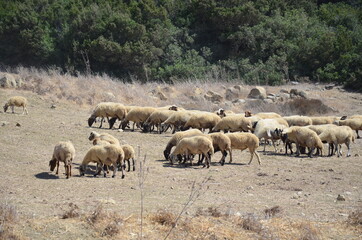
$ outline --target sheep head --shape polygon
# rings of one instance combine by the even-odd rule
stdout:
[[[88,120],[88,124],[90,128],[94,122],[95,122],[96,118],[91,116]]]
[[[169,107],[169,110],[178,111],[178,107],[175,105],[171,105],[173,106]]]
[[[55,160],[57,159],[53,159],[49,161],[50,171],[53,171],[55,169],[57,161]]]
[[[253,114],[249,111],[245,111],[245,117],[251,117],[252,115]]]

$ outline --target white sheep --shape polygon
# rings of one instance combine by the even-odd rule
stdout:
[[[310,117],[312,121],[312,125],[318,125],[333,124],[334,122],[335,121],[339,119],[339,117],[333,116],[318,116],[316,117]]]
[[[142,125],[153,112],[157,110],[156,108],[152,107],[133,107],[131,111],[126,114],[125,120],[122,124],[122,129],[124,130],[126,126],[129,122],[133,122],[133,126],[131,131],[134,131],[135,127],[135,123],[136,124]]]
[[[109,142],[111,144],[113,144],[120,145],[120,144],[119,140],[110,134],[106,133],[100,133],[102,134],[95,132],[97,131],[92,131],[88,137],[89,141],[93,141],[93,146],[94,145],[98,144],[94,142],[95,140],[97,143],[98,139],[101,140]]]
[[[26,106],[27,108],[27,99],[25,97],[19,96],[14,96],[8,99],[8,100],[3,107],[5,113],[7,111],[8,107],[11,107],[12,111],[12,113],[16,113],[14,111],[14,107],[23,107],[23,111],[22,114],[26,113],[27,115],[28,113]]]
[[[253,159],[253,156],[256,155],[259,165],[261,165],[261,162],[260,157],[256,150],[259,146],[259,140],[254,134],[250,133],[246,133],[242,132],[243,133],[227,133],[226,136],[230,138],[231,142],[231,148],[234,149],[238,149],[242,151],[248,148],[251,155],[251,156],[250,160],[248,164],[250,165]]]
[[[273,119],[262,119],[258,121],[256,125],[254,130],[254,134],[260,139],[258,140],[264,139],[264,150],[262,151],[266,152],[265,151],[267,140],[271,139],[276,153],[277,149],[275,145],[275,140],[277,140],[281,138],[281,134],[280,134],[284,128],[288,127],[283,124],[280,124],[278,120],[275,118]]]
[[[353,143],[355,138],[353,130],[348,126],[340,126],[338,127],[333,127],[329,128],[322,132],[319,136],[321,140],[321,141],[326,142],[330,144],[333,144],[337,152],[337,156],[340,157],[339,145],[344,143],[347,147],[348,148],[347,157],[351,156],[350,151],[350,145],[352,141]]]
[[[108,121],[110,126],[110,130],[113,126],[113,125],[117,119],[121,120],[125,118],[127,111],[124,105],[120,104],[121,103],[107,102],[101,102],[96,106],[91,115],[88,119],[88,126],[91,127],[95,121],[97,117],[98,117],[102,118],[101,123],[99,127],[100,128],[102,127],[103,119],[107,118]],[[109,117],[111,117],[111,120],[109,120]]]
[[[161,122],[162,123],[168,119],[171,115],[175,113],[175,110],[156,110],[148,117],[144,124],[143,129],[146,133],[147,132],[151,131],[151,126],[154,126],[154,124],[157,128],[157,132],[160,133],[162,132]]]
[[[283,130],[282,134],[285,135],[287,139],[291,140],[292,142],[296,143],[297,147],[297,156],[301,155],[300,154],[300,147],[308,147],[310,150],[308,154],[309,157],[312,157],[312,154],[315,148],[319,149],[319,150],[322,157],[323,149],[323,144],[317,133],[310,129],[302,127],[296,126],[292,126],[294,127],[290,127]]]
[[[172,148],[177,145],[180,140],[186,137],[188,137],[200,135],[204,135],[200,130],[196,129],[191,129],[189,130],[175,133],[172,137],[167,144],[165,149],[163,153],[166,160],[170,159],[169,158],[169,155],[171,151]]]
[[[362,118],[355,117],[355,118],[348,119],[344,120],[337,120],[334,122],[336,125],[343,126],[349,126],[351,129],[356,131],[357,136],[358,140],[360,137],[358,131],[358,130],[362,130]]]
[[[124,159],[125,155],[123,149],[118,145],[112,144],[107,145],[96,145],[91,147],[86,154],[79,168],[81,176],[84,176],[87,166],[91,162],[97,163],[97,170],[94,176],[97,176],[103,168],[104,178],[106,175],[105,168],[99,167],[100,166],[106,165],[108,166],[113,165],[113,173],[112,177],[114,178],[116,176],[117,168],[117,163],[120,163],[123,167],[124,163]],[[124,170],[121,166],[122,175],[122,179],[125,177]]]
[[[210,138],[202,135],[200,136],[187,137],[180,140],[171,154],[170,153],[169,159],[172,165],[172,163],[174,158],[178,155],[184,155],[188,156],[190,161],[190,165],[192,166],[192,157],[190,157],[190,155],[199,154],[203,154],[204,157],[205,155],[205,161],[204,168],[205,166],[209,168],[211,161],[211,156],[213,155],[214,151],[213,144]]]
[[[59,166],[59,162],[64,162],[66,178],[68,179],[71,175],[72,162],[75,157],[75,149],[71,141],[62,141],[55,145],[52,157],[53,158],[49,161],[50,171],[53,171],[57,165],[56,175],[57,173],[58,175]]]
[[[292,116],[286,116],[282,118],[287,121],[290,127],[293,126],[303,126],[312,125],[312,120],[311,118],[306,116],[301,116],[296,115]]]
[[[251,130],[252,126],[251,119],[247,118],[242,114],[233,114],[235,115],[230,115],[223,118],[218,122],[212,130],[212,132],[216,132],[221,130],[225,132],[229,131],[233,132],[238,131],[243,131],[247,132],[247,131]]]
[[[208,112],[199,112],[201,113],[196,113],[192,115],[190,119],[186,122],[183,128],[185,130],[189,129],[190,128],[198,129],[204,131],[205,129],[209,129],[209,132],[211,132],[213,128],[221,119],[217,114]]]

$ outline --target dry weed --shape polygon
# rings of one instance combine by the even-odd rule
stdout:
[[[156,223],[166,226],[174,226],[175,224],[176,215],[174,213],[164,210],[159,210],[157,213],[151,216],[151,220]]]
[[[14,206],[11,205],[7,203],[4,203],[0,205],[0,240],[21,240],[22,238],[15,233],[14,228],[14,227],[18,220],[18,214]]]
[[[79,208],[76,204],[70,203],[69,204],[69,210],[67,210],[64,214],[63,212],[62,219],[74,218],[79,217],[80,214],[78,212]]]
[[[106,218],[107,216],[107,215],[104,210],[102,205],[100,204],[99,204],[94,211],[93,211],[91,215],[86,218],[88,223],[90,223],[92,225],[96,224],[97,222]]]
[[[253,215],[249,215],[243,218],[242,218],[239,224],[239,226],[243,228],[245,230],[251,231],[259,234],[262,233],[263,229],[263,226],[261,222]]]
[[[317,228],[310,223],[309,222],[307,223],[301,223],[299,226],[300,234],[298,238],[300,240],[317,240],[321,239],[319,235],[320,235],[320,233]]]
[[[362,208],[358,209],[349,214],[347,221],[348,224],[355,226],[362,226]]]
[[[273,206],[275,207],[265,209],[264,212],[266,218],[271,218],[275,216],[281,212],[282,210],[280,206]]]

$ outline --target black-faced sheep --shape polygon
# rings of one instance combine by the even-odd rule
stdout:
[[[59,162],[64,162],[66,178],[68,179],[71,175],[72,162],[75,156],[75,149],[73,145],[70,141],[62,141],[55,145],[52,157],[53,158],[49,161],[50,171],[53,171],[57,166],[56,174],[58,174],[59,168]]]
[[[230,163],[232,160],[231,141],[230,138],[223,133],[211,133],[207,135],[205,135],[211,138],[213,145],[214,149],[214,153],[215,152],[221,151],[223,156],[222,157],[220,161],[220,164],[223,166],[225,162],[225,159],[227,155],[227,152],[229,152],[230,156]]]
[[[211,156],[213,155],[214,151],[213,144],[210,138],[209,138],[205,136],[192,136],[194,137],[189,137],[181,139],[176,146],[176,147],[170,155],[169,158],[172,164],[174,158],[178,155],[187,155],[185,156],[189,157],[191,167],[192,165],[192,157],[190,157],[190,155],[199,154],[203,154],[205,157],[205,161],[204,168],[205,166],[209,168],[211,161]]]
[[[97,163],[97,170],[94,176],[97,176],[103,168],[104,177],[106,177],[106,173],[104,168],[98,166],[108,165],[107,166],[113,165],[113,173],[112,177],[116,177],[117,167],[117,163],[120,163],[122,167],[124,164],[124,152],[122,148],[118,145],[112,144],[107,145],[96,145],[90,148],[86,154],[79,168],[81,176],[84,176],[87,166],[91,162]],[[124,177],[124,170],[121,166],[122,176],[122,180]]]
[[[360,138],[358,131],[358,130],[362,130],[362,118],[361,118],[355,117],[357,118],[353,118],[344,120],[337,120],[334,122],[336,125],[343,126],[349,126],[351,129],[356,131],[357,137],[358,138]]]
[[[250,130],[251,130],[252,126],[250,119],[245,117],[241,114],[237,114],[233,115],[230,115],[223,118],[218,122],[212,130],[212,132],[216,132],[221,130],[225,132],[231,131],[232,132],[241,131],[245,131],[246,132]]]
[[[154,126],[158,127],[157,128],[157,132],[159,133],[162,133],[161,123],[162,123],[168,119],[171,115],[175,113],[175,110],[157,110],[151,114],[147,119],[144,124],[143,128],[144,132],[148,132],[152,131],[151,127]]]
[[[169,125],[173,126],[173,132],[171,133],[174,133],[186,124],[186,123],[191,117],[195,112],[191,111],[179,111],[175,112],[161,124],[162,127],[160,128],[165,128]]]
[[[351,156],[350,151],[350,146],[351,142],[354,142],[355,136],[353,130],[348,126],[341,126],[339,127],[333,127],[329,128],[322,132],[319,136],[321,140],[321,141],[326,142],[330,144],[333,144],[337,152],[337,156],[340,157],[340,151],[339,146],[340,144],[344,144],[348,147],[347,157]]]
[[[253,159],[253,156],[256,155],[259,165],[261,165],[260,157],[256,150],[259,146],[259,140],[254,134],[250,133],[227,133],[226,136],[230,137],[231,143],[231,148],[234,149],[238,149],[242,151],[248,148],[250,152],[251,156],[250,160],[248,164],[250,165]]]
[[[156,108],[152,107],[135,107],[129,112],[128,112],[125,118],[125,120],[122,124],[122,129],[124,130],[126,126],[129,122],[133,122],[133,126],[131,131],[134,131],[135,127],[135,124],[139,124],[137,125],[141,126],[153,112],[157,110]]]
[[[201,113],[196,113],[192,115],[190,119],[186,122],[183,128],[185,130],[189,129],[190,128],[198,129],[202,131],[203,131],[208,128],[210,133],[212,130],[217,124],[221,119],[217,114],[208,112],[199,112]]]
[[[273,145],[276,153],[277,151],[275,144],[275,140],[277,140],[281,138],[280,134],[284,128],[288,127],[278,122],[277,118],[273,118],[275,119],[262,119],[258,121],[256,125],[254,130],[254,134],[260,139],[258,140],[264,139],[264,150],[263,150],[265,153],[266,144],[268,139],[272,140]]]
[[[27,108],[27,99],[25,97],[19,96],[14,96],[8,99],[8,100],[3,107],[5,113],[7,111],[8,107],[11,107],[12,111],[12,113],[16,113],[14,111],[14,107],[23,107],[23,111],[22,114],[26,113],[27,115],[28,113],[26,106]]]
[[[88,120],[88,126],[91,127],[95,121],[97,117],[98,117],[102,118],[101,123],[99,127],[100,128],[102,127],[103,119],[106,117],[109,123],[111,129],[116,119],[124,119],[124,116],[125,118],[127,112],[125,106],[119,103],[109,102],[103,102],[101,103],[100,103],[96,106]],[[112,121],[108,119],[111,117]]]

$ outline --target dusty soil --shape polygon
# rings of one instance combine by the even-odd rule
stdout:
[[[207,189],[185,213],[191,215],[200,207],[215,207],[222,212],[263,215],[264,209],[276,206],[281,206],[283,217],[296,220],[305,220],[324,223],[345,221],[352,211],[362,206],[362,140],[358,138],[352,148],[352,156],[347,159],[344,145],[343,157],[319,157],[315,158],[287,156],[273,153],[272,148],[268,145],[266,155],[259,149],[262,165],[258,165],[255,158],[250,166],[245,164],[249,161],[249,151],[233,151],[233,163],[220,166],[217,161],[221,158],[220,152],[214,155],[210,169],[204,169],[200,166],[187,167],[181,166],[172,166],[163,159],[163,150],[172,134],[145,134],[138,131],[134,132],[92,128],[87,127],[87,121],[92,107],[83,107],[65,102],[56,103],[56,108],[51,108],[51,103],[42,97],[27,91],[8,90],[0,89],[0,103],[5,103],[6,99],[14,95],[21,95],[27,97],[29,104],[29,115],[22,115],[18,107],[15,114],[0,112],[0,160],[1,164],[0,201],[15,206],[19,214],[29,219],[37,219],[38,225],[47,224],[50,229],[55,219],[69,209],[69,204],[74,203],[79,207],[81,212],[91,212],[101,203],[107,210],[114,210],[124,216],[140,214],[139,161],[146,158],[144,171],[148,173],[144,186],[144,212],[148,213],[163,209],[179,212],[189,197],[193,181],[199,183],[206,178],[211,178],[207,183]],[[100,177],[94,178],[90,172],[84,177],[79,177],[78,167],[91,144],[87,138],[91,130],[110,133],[125,143],[131,144],[139,153],[136,172],[126,172],[125,180],[120,178],[120,174],[113,180],[110,173],[107,178]],[[76,149],[76,156],[73,166],[73,177],[65,180],[64,169],[61,165],[59,177],[49,171],[48,164],[55,144],[62,140],[72,140]],[[362,113],[361,94],[329,94],[327,102],[333,102],[346,113]],[[48,239],[60,235],[37,235],[34,227],[28,222],[23,229],[25,235],[32,239]],[[77,238],[85,235],[86,229],[79,226]],[[345,201],[336,201],[338,194],[345,196]],[[81,223],[73,223],[73,228]],[[358,239],[357,235],[349,239]],[[353,107],[347,108],[352,103]]]

